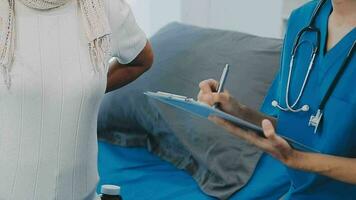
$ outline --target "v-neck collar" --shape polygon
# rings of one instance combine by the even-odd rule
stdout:
[[[326,59],[329,57],[333,57],[332,55],[339,51],[337,50],[344,46],[346,45],[344,44],[348,42],[348,38],[352,36],[354,34],[356,34],[356,27],[355,27],[351,30],[338,41],[331,49],[327,50],[328,33],[329,23],[330,16],[333,11],[332,3],[331,0],[327,0],[329,1],[325,4],[325,8],[320,12],[320,19],[319,17],[320,23],[321,36],[320,53],[320,58],[322,59]]]
[[[333,9],[331,0],[329,0],[324,6],[320,12],[316,22],[316,26],[320,27],[321,34],[320,53],[319,51],[318,65],[321,67],[317,67],[319,72],[319,80],[320,88],[319,92],[320,102],[322,98],[323,99],[332,83],[335,78],[338,71],[342,66],[342,62],[345,58],[353,43],[356,39],[356,27],[348,33],[336,44],[329,50],[326,50],[328,31],[328,25],[330,14],[332,13]]]

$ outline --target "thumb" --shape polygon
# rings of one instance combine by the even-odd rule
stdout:
[[[265,120],[262,121],[262,126],[264,133],[266,137],[267,138],[272,140],[276,140],[277,139],[276,136],[277,136],[275,132],[275,127],[274,129],[273,125],[270,120],[265,119]]]

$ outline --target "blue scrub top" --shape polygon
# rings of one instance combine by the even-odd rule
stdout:
[[[313,1],[294,11],[292,14],[288,23],[288,28],[285,39],[281,61],[281,68],[268,94],[262,107],[262,111],[278,118],[278,123],[277,132],[318,150],[322,153],[332,155],[352,158],[356,158],[356,89],[355,85],[356,69],[356,56],[354,55],[346,70],[333,93],[329,99],[324,110],[324,118],[318,133],[314,134],[314,128],[308,126],[310,116],[314,115],[318,109],[322,99],[334,79],[353,43],[356,39],[356,27],[350,32],[338,43],[331,49],[327,51],[326,46],[328,27],[328,20],[333,8],[330,0],[328,0],[321,10],[316,19],[315,26],[319,28],[321,32],[321,41],[319,54],[316,58],[315,65],[312,71],[304,93],[298,106],[298,108],[308,103],[311,109],[307,112],[294,113],[281,111],[271,106],[271,101],[276,100],[285,107],[285,98],[290,59],[294,41],[298,33],[302,29],[308,25],[313,11],[317,5],[317,1]],[[356,199],[356,186],[337,181],[330,178],[313,173],[310,173],[287,168],[288,173],[291,181],[291,185],[287,199],[299,200],[308,199],[321,199],[325,200],[332,199]],[[298,95],[302,84],[310,61],[311,49],[307,42],[304,42],[298,51],[296,57],[296,61],[291,81],[290,102],[294,102]],[[315,42],[315,35],[311,34],[305,34],[301,40]],[[267,183],[266,187],[271,186]],[[258,166],[260,169],[264,166]]]

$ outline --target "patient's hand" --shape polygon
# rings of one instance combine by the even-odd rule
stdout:
[[[200,91],[198,95],[198,101],[204,103],[205,103],[211,106],[215,104],[216,103],[220,103],[220,108],[224,111],[233,115],[238,116],[238,114],[241,108],[242,107],[240,103],[233,98],[227,90],[226,90],[222,93],[216,93],[219,84],[216,80],[210,79],[202,81],[199,85],[200,89]]]

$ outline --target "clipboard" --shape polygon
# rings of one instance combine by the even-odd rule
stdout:
[[[259,136],[265,138],[264,133],[262,128],[252,123],[219,110],[212,107],[206,104],[196,101],[192,98],[187,97],[179,95],[162,92],[148,92],[143,93],[147,96],[151,98],[179,109],[199,117],[206,118],[206,119],[210,116],[216,116],[226,120],[241,128],[245,130],[249,130],[253,132]],[[295,141],[287,137],[279,135],[282,137],[295,149],[302,151],[309,152],[320,153],[320,152],[312,148]]]

